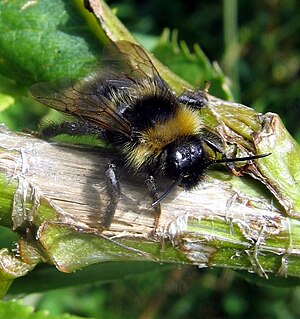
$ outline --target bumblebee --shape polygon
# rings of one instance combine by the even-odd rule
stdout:
[[[267,156],[262,155],[239,158],[227,158],[218,145],[211,139],[209,134],[205,134],[199,110],[207,104],[207,96],[205,91],[186,92],[179,96],[175,95],[168,85],[163,81],[147,53],[139,45],[126,41],[117,41],[108,46],[105,50],[103,65],[103,69],[75,83],[70,80],[63,80],[56,83],[39,83],[32,86],[30,92],[34,99],[59,111],[73,116],[74,120],[51,125],[42,131],[42,135],[47,139],[61,134],[80,135],[94,135],[110,144],[122,158],[127,169],[135,174],[143,175],[147,181],[156,214],[154,227],[156,230],[160,213],[160,201],[177,185],[181,186],[186,190],[190,190],[199,184],[206,169],[214,164],[251,160]],[[109,166],[106,174],[110,199],[111,200],[102,220],[103,227],[108,228],[111,223],[121,191],[114,164]],[[160,176],[168,178],[172,182],[162,196],[158,196],[155,180]],[[218,159],[210,157],[212,152],[221,154],[222,158]]]

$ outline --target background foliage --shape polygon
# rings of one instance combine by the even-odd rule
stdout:
[[[148,0],[143,2],[130,0],[119,2],[109,1],[109,6],[118,8],[118,15],[135,36],[149,47],[154,46],[164,28],[177,29],[179,33],[178,38],[185,40],[191,48],[197,42],[211,61],[217,61],[226,75],[232,79],[232,87],[235,100],[254,107],[261,112],[274,112],[279,114],[292,134],[300,141],[300,128],[298,124],[300,113],[299,75],[300,67],[299,35],[300,31],[300,3],[295,0],[286,0],[242,1],[238,3],[234,1],[168,1]],[[128,278],[121,281],[103,284],[99,286],[63,290],[26,296],[24,302],[33,305],[38,309],[48,309],[52,315],[67,312],[84,317],[111,318],[271,318],[296,318],[300,316],[299,288],[277,288],[250,283],[229,270],[185,268],[165,272],[154,273]],[[3,111],[0,120],[13,129],[36,128],[39,119],[45,114],[45,110],[32,105],[25,98],[14,106]],[[20,95],[27,94],[21,90]]]

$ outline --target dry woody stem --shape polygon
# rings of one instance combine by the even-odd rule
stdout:
[[[1,147],[0,164],[4,200],[9,201],[11,205],[7,204],[7,210],[3,209],[1,218],[3,226],[10,227],[20,234],[19,251],[22,260],[27,263],[51,262],[62,271],[69,272],[85,265],[110,260],[146,260],[196,265],[200,267],[216,266],[247,270],[268,278],[268,273],[299,276],[298,264],[299,246],[299,220],[288,217],[278,202],[261,183],[249,177],[236,177],[222,169],[213,170],[198,188],[190,192],[182,191],[179,187],[162,202],[162,213],[156,235],[152,234],[154,217],[148,190],[145,181],[141,178],[131,176],[120,166],[118,170],[122,192],[112,224],[109,229],[103,229],[101,222],[105,210],[109,202],[105,181],[106,166],[114,159],[114,153],[84,146],[72,145],[44,141],[27,134],[11,133],[2,126],[0,136]],[[165,182],[161,181],[161,189],[165,188]]]

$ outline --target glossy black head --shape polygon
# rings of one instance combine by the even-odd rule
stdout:
[[[188,190],[194,187],[198,184],[209,161],[203,146],[203,141],[199,138],[195,136],[190,136],[183,139],[174,142],[168,145],[165,151],[165,176],[173,180],[178,181],[178,184]]]
[[[167,146],[164,152],[161,160],[161,164],[163,167],[163,175],[174,181],[169,187],[156,201],[152,203],[152,207],[158,205],[171,191],[176,185],[181,186],[187,190],[189,190],[197,186],[201,180],[205,171],[209,166],[220,163],[228,163],[253,160],[268,156],[272,153],[235,158],[227,158],[224,156],[220,159],[212,159],[208,157],[207,147],[211,148],[213,152],[218,152],[223,155],[223,153],[216,148],[212,143],[208,143],[197,136],[188,136],[183,139],[175,141]]]

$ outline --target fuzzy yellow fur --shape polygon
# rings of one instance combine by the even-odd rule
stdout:
[[[201,120],[197,112],[187,107],[180,107],[174,116],[166,121],[156,123],[156,125],[143,132],[140,138],[140,144],[133,148],[131,152],[128,152],[129,158],[128,156],[129,165],[139,168],[150,159],[151,156],[157,157],[168,144],[182,137],[199,134],[201,127]]]

